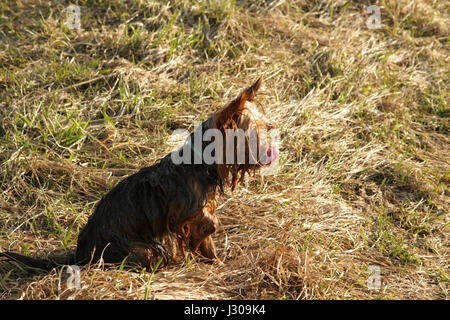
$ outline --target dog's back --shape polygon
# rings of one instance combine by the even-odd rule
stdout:
[[[90,260],[96,261],[102,258],[105,262],[118,263],[128,256],[128,261],[140,263],[154,252],[168,261],[169,257],[167,250],[163,244],[163,239],[178,228],[194,212],[199,210],[204,204],[209,192],[215,189],[217,182],[213,179],[209,181],[204,179],[203,183],[199,183],[199,166],[194,170],[193,166],[173,164],[169,154],[153,166],[144,168],[138,172],[124,179],[99,201],[94,212],[90,217],[86,225],[79,234],[76,254],[77,262],[82,263]]]

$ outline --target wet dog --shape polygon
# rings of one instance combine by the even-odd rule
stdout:
[[[212,236],[218,228],[218,221],[214,213],[217,206],[217,195],[227,187],[234,189],[238,183],[243,181],[245,175],[273,162],[278,159],[278,150],[267,142],[267,133],[271,126],[264,114],[259,111],[255,103],[255,96],[261,85],[261,77],[251,86],[244,90],[224,108],[214,114],[201,124],[186,140],[185,145],[161,159],[154,166],[146,167],[121,181],[99,201],[94,212],[79,235],[76,251],[61,262],[36,259],[11,252],[5,252],[0,255],[38,268],[50,269],[59,264],[75,264],[82,265],[102,259],[106,263],[120,263],[124,260],[151,269],[155,262],[161,260],[167,263],[176,254],[167,250],[167,243],[176,244],[183,255],[186,249],[193,253],[198,253],[211,260],[218,261]]]

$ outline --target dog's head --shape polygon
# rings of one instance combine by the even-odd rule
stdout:
[[[279,159],[279,153],[277,147],[270,144],[268,132],[274,127],[265,115],[264,110],[261,105],[262,113],[258,108],[255,96],[262,83],[262,78],[259,78],[253,85],[243,90],[239,96],[232,101],[223,109],[218,112],[214,115],[214,127],[220,130],[225,138],[225,142],[223,146],[223,163],[218,164],[219,174],[224,182],[228,183],[233,190],[238,180],[242,181],[246,172],[254,171],[262,166],[268,165]],[[231,173],[231,181],[228,179]]]

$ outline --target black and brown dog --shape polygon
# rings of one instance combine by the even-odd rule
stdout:
[[[177,245],[184,254],[184,247],[207,258],[218,261],[213,240],[211,235],[217,230],[218,221],[214,213],[217,206],[216,195],[227,187],[234,189],[237,183],[243,180],[244,175],[278,159],[278,150],[268,144],[266,137],[260,133],[269,131],[272,127],[264,115],[258,111],[254,102],[256,93],[261,85],[261,78],[221,110],[214,114],[201,125],[201,130],[216,129],[227,139],[230,130],[240,129],[245,132],[257,133],[257,150],[252,150],[246,137],[247,144],[238,151],[239,145],[230,151],[223,143],[223,157],[228,152],[245,152],[245,161],[238,162],[236,154],[226,158],[232,161],[217,161],[212,163],[189,161],[177,164],[173,160],[171,153],[152,166],[143,168],[138,172],[124,179],[99,201],[94,212],[79,235],[76,251],[61,261],[37,259],[12,252],[5,252],[0,255],[36,268],[49,269],[61,264],[73,264],[82,265],[102,259],[106,263],[121,263],[124,259],[150,269],[157,258],[168,262],[172,256],[165,244],[169,242]],[[202,141],[199,146],[193,144],[195,130],[186,140],[193,152],[190,156],[191,160],[206,147],[208,141]],[[187,148],[179,148],[175,154],[182,157]]]

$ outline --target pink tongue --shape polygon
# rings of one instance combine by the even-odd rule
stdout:
[[[279,154],[278,150],[276,146],[269,146],[266,151],[266,155],[265,164],[270,164],[278,160],[279,158]]]

